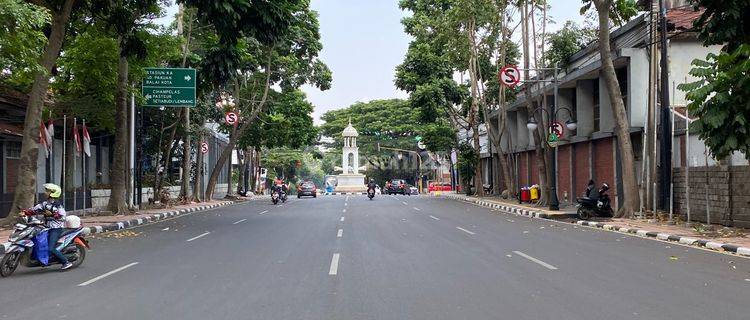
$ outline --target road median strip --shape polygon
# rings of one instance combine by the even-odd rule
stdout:
[[[503,213],[523,216],[540,219],[549,220],[565,223],[570,223],[582,226],[597,228],[614,232],[631,234],[644,238],[680,243],[681,244],[723,252],[733,253],[741,256],[750,257],[750,248],[727,243],[722,243],[693,237],[676,235],[667,233],[624,227],[606,223],[589,221],[577,220],[570,222],[557,220],[546,214],[540,212],[527,209],[483,200],[471,197],[453,194],[444,194],[438,196],[448,199],[471,203],[490,208],[497,209]]]

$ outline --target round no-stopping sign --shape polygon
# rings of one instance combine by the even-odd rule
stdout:
[[[203,154],[207,154],[209,150],[209,146],[208,143],[204,142],[201,145],[201,150]]]
[[[236,113],[232,112],[227,112],[225,116],[225,122],[229,125],[233,125],[237,124],[238,116]]]
[[[555,121],[551,123],[549,127],[549,132],[551,133],[555,133],[558,137],[562,137],[564,134],[564,128],[565,128],[562,123]]]
[[[506,86],[511,87],[511,88],[515,86],[520,82],[521,76],[519,69],[515,66],[511,65],[507,65],[501,69],[498,76],[501,83]]]

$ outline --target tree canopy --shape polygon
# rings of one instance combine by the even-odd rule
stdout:
[[[19,89],[25,89],[31,85],[33,72],[43,70],[39,64],[39,57],[47,40],[43,29],[51,20],[50,14],[44,9],[20,0],[0,0],[0,83],[8,84]]]
[[[582,49],[588,44],[597,38],[596,30],[580,27],[574,22],[567,20],[563,27],[556,32],[549,35],[549,46],[545,56],[545,63],[547,67],[553,67],[556,65],[561,68],[567,68],[569,64],[569,60],[571,56]]]
[[[696,8],[700,6],[706,9],[699,19],[694,22],[694,27],[700,31],[699,38],[707,45],[723,45],[720,54],[709,53],[705,60],[699,59],[694,60],[690,75],[697,77],[696,81],[679,85],[679,89],[687,92],[689,115],[699,118],[689,126],[691,131],[696,132],[708,147],[713,155],[720,159],[727,157],[736,151],[742,152],[746,158],[750,159],[750,79],[750,28],[747,23],[750,19],[750,2],[741,0],[715,1],[700,0],[695,3]]]
[[[325,136],[333,138],[334,142],[326,146],[331,148],[340,149],[343,144],[342,132],[351,119],[352,125],[359,131],[358,143],[360,150],[360,155],[369,156],[377,155],[377,143],[387,146],[412,150],[416,148],[416,142],[414,138],[420,133],[419,116],[419,111],[412,108],[408,102],[400,99],[390,99],[388,100],[375,100],[367,102],[358,102],[346,108],[326,112],[320,117],[325,122],[321,127],[321,133]]]

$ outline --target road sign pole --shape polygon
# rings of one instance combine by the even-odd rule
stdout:
[[[549,209],[555,211],[559,210],[559,200],[557,196],[557,148],[551,148],[551,159],[552,157],[551,166],[550,197],[550,204]],[[551,108],[550,115],[555,115],[555,122],[556,120],[556,114],[555,109],[558,108],[558,68],[555,64],[554,73],[554,97],[553,104],[554,104]]]
[[[136,196],[135,188],[136,184],[135,159],[136,146],[135,129],[136,118],[135,107],[135,100],[134,93],[131,94],[130,121],[129,127],[130,131],[129,148],[130,153],[128,166],[129,174],[130,172],[129,186],[132,191],[131,197],[128,197],[128,203],[130,208],[134,207],[136,200],[135,194]]]

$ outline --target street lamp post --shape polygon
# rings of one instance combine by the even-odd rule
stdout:
[[[542,116],[545,111],[548,115],[554,115],[550,118],[550,122],[556,122],[558,118],[558,111],[565,110],[569,113],[569,118],[566,122],[566,127],[570,130],[575,130],[577,127],[577,123],[571,110],[565,107],[559,107],[555,108],[557,105],[557,94],[555,94],[555,105],[553,108],[554,112],[548,111],[542,107],[536,108],[532,113],[527,123],[527,128],[531,131],[538,129],[538,123],[534,117],[534,114],[539,111]],[[556,170],[557,162],[556,147],[551,146],[553,150],[551,150],[552,158],[550,168],[552,178],[550,182],[550,201],[549,210],[559,210],[559,201],[556,190]],[[550,123],[549,128],[553,127]],[[554,93],[558,93],[556,89]]]
[[[548,130],[552,127],[552,122],[557,122],[558,116],[558,111],[565,110],[569,113],[569,118],[566,122],[566,127],[570,130],[575,130],[577,127],[577,123],[571,109],[564,107],[559,107],[558,98],[558,68],[555,64],[554,71],[554,77],[553,81],[554,87],[554,97],[553,104],[548,111],[543,107],[536,108],[531,114],[527,124],[527,128],[532,131],[538,129],[538,124],[533,115],[538,111],[539,111],[543,121],[545,111],[550,119],[550,121]],[[552,150],[550,170],[552,178],[550,182],[550,201],[549,210],[559,210],[559,200],[557,196],[556,187],[557,182],[556,171],[557,162],[556,145],[555,145]]]

